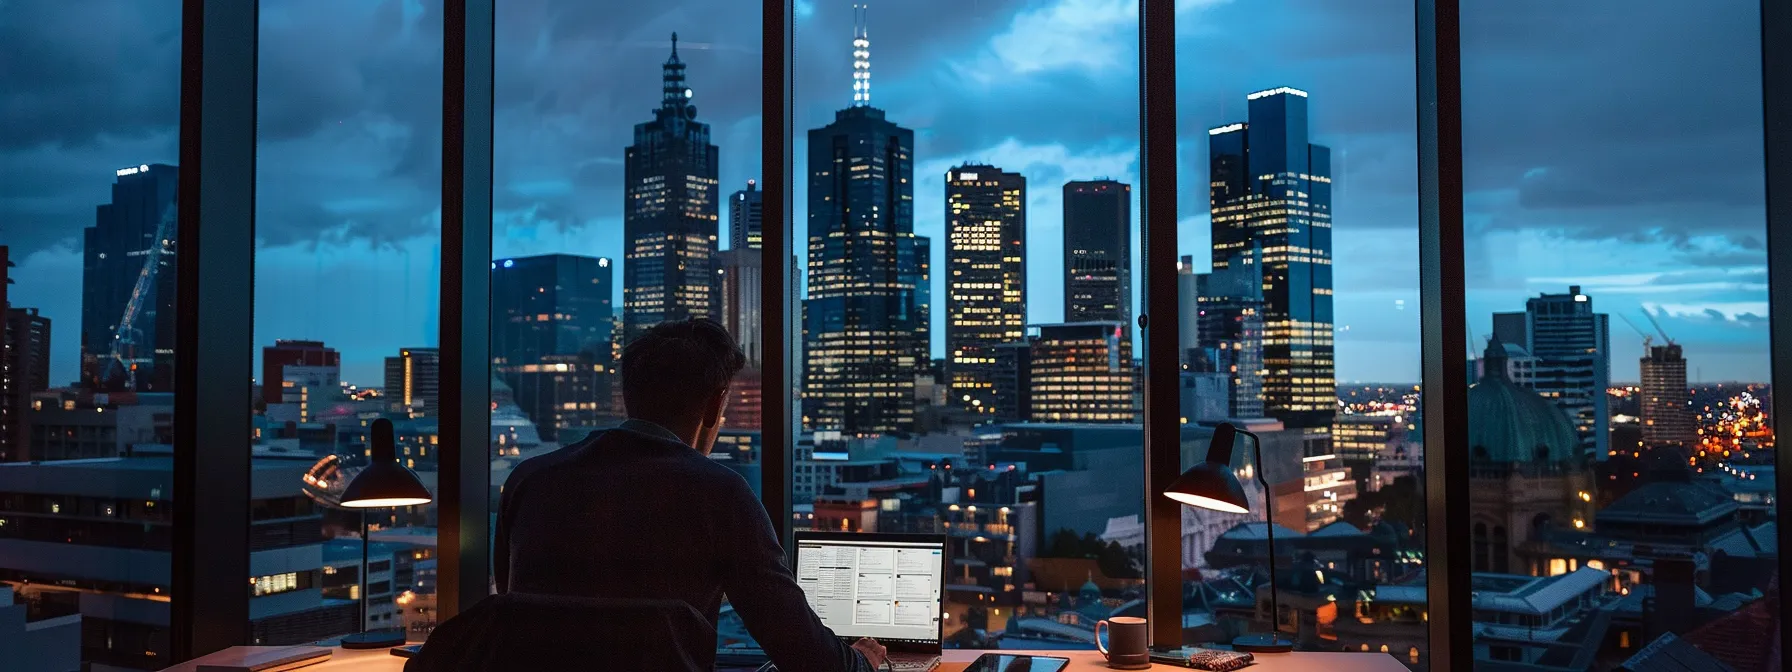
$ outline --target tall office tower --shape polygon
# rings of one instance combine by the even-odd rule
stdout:
[[[1265,415],[1264,393],[1266,372],[1264,366],[1265,335],[1262,264],[1259,248],[1253,246],[1210,273],[1196,275],[1198,348],[1190,356],[1190,370],[1198,372],[1220,372],[1228,375],[1228,412],[1235,418],[1261,418]]]
[[[95,225],[84,230],[84,252],[81,345],[82,386],[92,390],[154,392],[173,392],[176,315],[176,199],[178,168],[156,163],[117,169],[109,203],[97,207]]]
[[[661,321],[713,316],[717,304],[714,267],[717,238],[718,160],[708,124],[695,121],[697,109],[691,102],[694,92],[685,85],[685,66],[677,56],[677,34],[672,35],[672,54],[663,66],[662,100],[653,120],[634,126],[634,143],[626,149],[624,223],[625,246],[624,315],[626,337],[631,339]]]
[[[804,404],[812,429],[838,430],[851,435],[911,430],[915,411],[915,376],[925,371],[929,358],[929,240],[913,233],[913,131],[888,121],[884,111],[869,105],[869,41],[861,19],[854,32],[854,103],[836,112],[834,122],[808,132],[808,294],[804,304]]]
[[[748,180],[746,188],[732,194],[729,199],[729,214],[730,248],[737,250],[760,250],[763,227],[763,194],[754,180]]]
[[[1184,354],[1185,359],[1180,364],[1189,365],[1185,354],[1200,346],[1199,319],[1199,275],[1195,270],[1192,255],[1181,255],[1178,264],[1178,311],[1179,331],[1178,350]]]
[[[1214,272],[1226,269],[1238,255],[1255,247],[1261,250],[1265,377],[1263,392],[1265,412],[1291,429],[1329,428],[1336,406],[1333,330],[1330,149],[1308,142],[1307,92],[1284,87],[1248,94],[1248,121],[1210,129],[1210,198]]]
[[[998,422],[1024,422],[1031,419],[1032,399],[1032,364],[1033,346],[1038,337],[1028,336],[1016,341],[998,345],[995,349],[994,404],[993,418]]]
[[[966,164],[947,171],[945,184],[946,290],[945,377],[949,385],[949,403],[975,414],[995,414],[996,346],[1021,339],[1025,335],[1026,301],[1025,243],[1026,235],[1026,178],[992,166]]]
[[[1571,286],[1567,294],[1544,294],[1528,299],[1524,313],[1499,313],[1494,315],[1495,336],[1503,343],[1509,339],[1522,344],[1534,361],[1530,388],[1562,409],[1574,425],[1586,458],[1597,461],[1605,461],[1609,450],[1607,389],[1610,385],[1609,322],[1608,315],[1594,312],[1591,297],[1582,293],[1580,286]]]
[[[8,247],[0,245],[0,316],[4,316],[4,325],[0,335],[0,462],[32,460],[30,448],[31,398],[33,393],[47,390],[49,385],[49,365],[51,341],[51,320],[38,314],[38,309],[12,306],[9,291],[11,262]]]
[[[495,261],[492,280],[493,309],[492,352],[496,375],[513,390],[518,407],[534,422],[543,441],[556,441],[562,428],[595,426],[621,412],[612,399],[614,390],[619,388],[613,339],[613,264],[609,258],[557,254]]]
[[[1123,323],[1113,321],[1038,325],[1039,333],[1031,348],[1031,420],[1039,422],[1109,423],[1131,423],[1139,421],[1134,401],[1134,376]]]
[[[320,341],[277,340],[274,345],[263,349],[262,366],[262,399],[265,404],[275,404],[298,401],[292,394],[298,393],[301,388],[314,388],[340,384],[340,354]]]
[[[440,353],[438,348],[403,348],[398,356],[384,358],[384,393],[389,411],[403,413],[416,417],[434,416],[439,408],[440,372]]]
[[[1640,360],[1641,388],[1641,430],[1644,444],[1649,447],[1684,447],[1696,444],[1696,427],[1687,380],[1687,364],[1680,345],[1671,342],[1666,345],[1652,345]]]
[[[1063,186],[1063,210],[1065,293],[1064,318],[1066,322],[1109,321],[1122,322],[1130,333],[1131,317],[1131,263],[1130,250],[1131,216],[1131,185],[1111,180],[1099,179],[1092,181],[1072,181]]]
[[[719,291],[720,302],[719,311],[722,323],[739,344],[747,357],[747,368],[757,368],[761,363],[763,331],[760,292],[762,277],[762,259],[759,249],[735,248],[718,253]]]

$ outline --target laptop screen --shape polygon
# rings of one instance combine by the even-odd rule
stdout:
[[[916,535],[913,540],[899,540],[903,535],[869,535],[831,534],[824,536],[799,533],[797,537],[796,577],[812,609],[837,636],[850,639],[872,637],[886,644],[924,644],[936,647],[940,645],[944,571],[944,537]]]

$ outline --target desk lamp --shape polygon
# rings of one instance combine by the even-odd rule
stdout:
[[[1242,485],[1231,468],[1232,447],[1237,433],[1250,436],[1253,442],[1256,473],[1268,500],[1270,491],[1262,467],[1260,438],[1252,432],[1238,429],[1229,423],[1221,423],[1216,429],[1205,461],[1187,470],[1166,489],[1164,495],[1183,504],[1228,513],[1249,513],[1248,501]],[[1279,602],[1276,587],[1276,562],[1274,542],[1273,502],[1265,506],[1272,605],[1271,632],[1267,634],[1246,634],[1235,639],[1231,644],[1235,650],[1256,653],[1281,653],[1293,650],[1293,642],[1279,635]]]
[[[399,646],[406,642],[403,628],[366,631],[368,608],[369,542],[366,509],[430,504],[432,497],[413,472],[396,462],[393,422],[382,417],[373,422],[370,463],[358,473],[345,489],[340,503],[343,507],[361,509],[362,563],[359,575],[360,580],[361,622],[358,633],[342,638],[341,647],[348,649],[372,649]]]

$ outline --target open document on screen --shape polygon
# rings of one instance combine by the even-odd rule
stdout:
[[[847,638],[870,637],[882,640],[938,642],[943,586],[943,552],[942,543],[827,540],[798,540],[797,579],[813,609],[835,634]]]

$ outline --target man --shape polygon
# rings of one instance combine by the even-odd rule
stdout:
[[[618,427],[518,465],[504,485],[495,542],[496,585],[499,591],[613,598],[677,599],[688,603],[715,626],[724,594],[772,661],[788,672],[868,672],[883,664],[885,649],[869,638],[847,647],[814,613],[784,560],[784,552],[760,501],[738,474],[708,459],[723,420],[730,381],[744,365],[744,355],[723,326],[706,318],[659,323],[625,347],[620,370],[628,420]],[[714,650],[690,652],[712,664]]]

